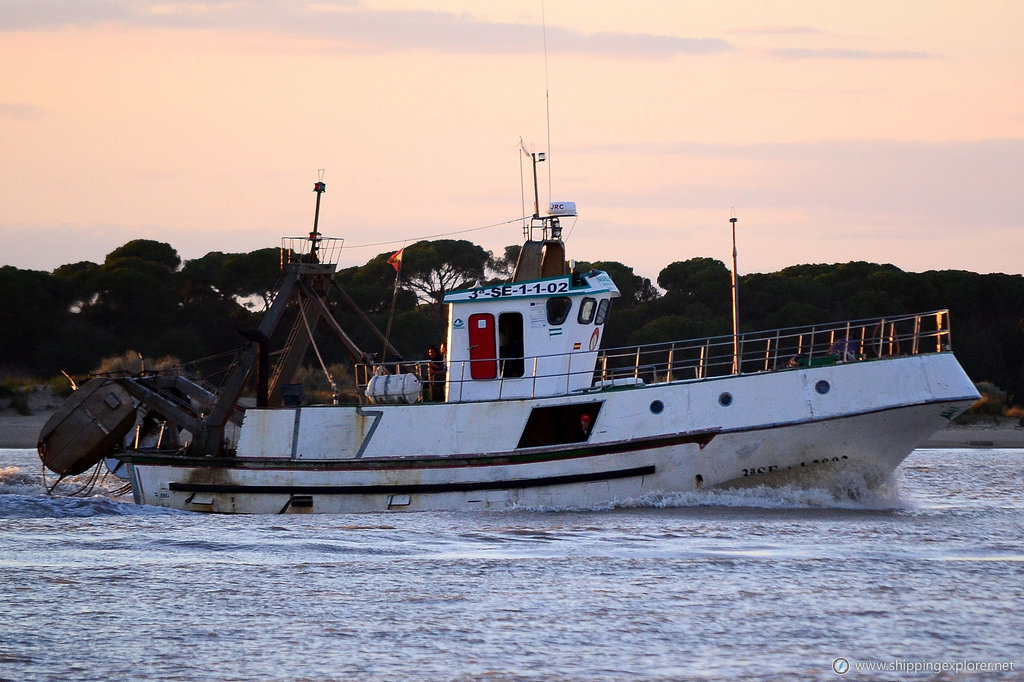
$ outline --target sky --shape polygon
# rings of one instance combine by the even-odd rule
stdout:
[[[739,272],[772,272],[793,264],[870,261],[917,272],[938,269],[1024,274],[1024,4],[1017,0],[896,0],[849,2],[826,0],[332,0],[309,2],[276,0],[1,0],[0,22],[0,265],[48,271],[78,261],[102,262],[107,253],[136,237],[168,242],[184,259],[277,246],[282,236],[305,235],[313,224],[314,183],[324,171],[320,232],[345,239],[340,266],[352,266],[422,238],[464,238],[497,253],[521,241],[523,208],[532,213],[531,181],[519,145],[549,154],[540,179],[541,201],[576,201],[579,217],[562,222],[571,259],[620,261],[651,280],[669,263],[699,256],[731,262],[730,216],[735,209]]]

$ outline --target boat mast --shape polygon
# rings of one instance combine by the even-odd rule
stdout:
[[[320,208],[321,196],[325,190],[326,186],[323,181],[324,169],[319,169],[319,175],[318,180],[313,187],[316,194],[316,200],[313,229],[308,236],[311,243],[310,250],[310,255],[314,263],[319,261],[318,254],[321,236],[318,230],[318,221]]]
[[[538,186],[537,163],[538,161],[537,154],[531,154],[532,160],[534,192],[535,196],[534,207],[534,219],[540,219],[539,208],[539,193]],[[540,161],[544,161],[544,153],[540,152]]]
[[[732,229],[732,264],[731,283],[732,305],[733,335],[733,351],[732,374],[740,374],[739,358],[740,356],[739,349],[739,318],[738,295],[737,259],[736,236],[736,227],[737,219],[734,206],[731,210],[730,222]]]
[[[546,154],[543,152],[530,152],[527,148],[520,137],[520,146],[523,154],[531,158],[532,164],[533,183],[534,195],[534,206],[533,219],[538,220],[541,218],[539,210],[539,197],[537,164],[546,161]]]

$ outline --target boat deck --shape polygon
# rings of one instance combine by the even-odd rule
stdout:
[[[630,346],[594,351],[595,365],[571,374],[593,374],[592,390],[608,390],[670,382],[706,380],[729,375],[781,371],[928,353],[951,352],[951,329],[948,309],[930,312],[844,321],[810,326],[801,326],[660,343]],[[402,361],[360,365],[356,367],[357,386],[363,396],[368,380],[376,374],[414,374],[423,385],[422,400],[439,395],[438,384],[471,381],[470,362],[446,362],[446,376],[427,361]],[[546,356],[526,356],[520,360],[525,368],[524,376],[513,379],[494,378],[498,382],[515,381],[518,388],[525,379],[535,382],[552,378],[536,370]],[[568,387],[571,373],[560,374]]]

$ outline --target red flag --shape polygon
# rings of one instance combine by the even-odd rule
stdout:
[[[392,265],[397,273],[400,271],[402,262],[402,255],[405,247],[396,252],[391,255],[388,260],[388,263]]]

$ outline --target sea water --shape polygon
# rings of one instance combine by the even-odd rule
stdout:
[[[0,679],[109,680],[539,679],[543,680],[859,678],[1022,679],[1024,671],[1024,450],[916,450],[891,479],[873,492],[808,487],[752,488],[637,500],[593,510],[274,516],[202,515],[135,505],[118,489],[124,481],[107,476],[85,497],[46,497],[38,457],[30,450],[0,450]],[[66,481],[54,493],[73,491]]]

